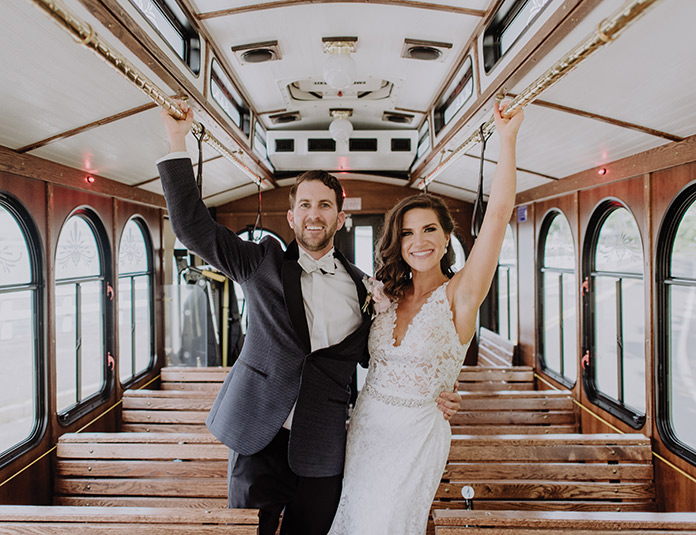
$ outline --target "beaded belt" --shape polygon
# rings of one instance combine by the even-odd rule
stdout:
[[[400,398],[400,397],[384,394],[378,391],[367,383],[363,388],[364,392],[372,397],[389,405],[409,407],[422,407],[430,403],[433,403],[433,400],[427,399]]]

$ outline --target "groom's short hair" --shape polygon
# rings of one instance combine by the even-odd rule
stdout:
[[[294,209],[296,199],[297,189],[302,182],[309,181],[320,181],[326,186],[335,192],[338,212],[342,211],[342,209],[344,198],[344,191],[338,179],[333,175],[323,170],[310,170],[312,171],[307,171],[298,176],[295,183],[292,187],[289,194],[290,208]]]

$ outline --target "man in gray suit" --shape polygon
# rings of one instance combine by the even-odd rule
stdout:
[[[329,530],[340,496],[345,449],[347,408],[351,393],[349,386],[357,363],[368,364],[367,337],[372,317],[360,309],[367,296],[362,273],[333,248],[333,237],[344,222],[342,187],[336,178],[322,170],[301,174],[291,191],[288,219],[296,238],[284,252],[275,239],[267,238],[258,243],[243,241],[231,230],[214,222],[199,196],[185,142],[194,115],[185,104],[180,104],[187,117],[180,121],[161,111],[170,144],[170,154],[157,162],[173,231],[187,248],[242,285],[248,306],[249,324],[243,348],[224,383],[206,422],[212,433],[231,450],[229,470],[229,507],[260,508],[260,535],[274,535],[282,512],[281,535],[325,535]],[[440,405],[447,418],[456,411],[460,398],[454,393],[442,393]]]

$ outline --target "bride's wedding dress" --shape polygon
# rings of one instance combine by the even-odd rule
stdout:
[[[435,403],[441,391],[451,390],[462,366],[468,345],[462,345],[455,329],[444,283],[434,291],[411,322],[400,344],[396,346],[394,336],[397,303],[392,303],[389,309],[375,318],[369,336],[370,364],[365,384],[359,396],[349,427],[342,495],[330,535],[425,535],[430,507],[444,469],[449,451],[451,435],[450,426]]]

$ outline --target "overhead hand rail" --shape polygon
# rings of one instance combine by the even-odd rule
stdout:
[[[508,105],[503,115],[507,116],[517,109],[522,108],[534,101],[543,92],[551,87],[597,50],[616,39],[621,32],[642,15],[645,11],[659,0],[629,0],[624,6],[610,17],[601,21],[596,30],[578,45],[564,56],[513,99]],[[418,187],[423,190],[442,172],[450,165],[474,146],[482,141],[480,130],[476,130],[462,143],[455,149],[418,183]],[[492,116],[483,126],[483,136],[487,138],[495,129],[494,120]]]
[[[178,119],[184,119],[185,115],[174,101],[134,65],[99,36],[87,22],[81,20],[67,9],[59,0],[30,0],[38,7],[42,9],[80,44],[90,49],[99,57],[118,71],[157,104],[167,109],[170,115]],[[194,121],[191,130],[196,137],[203,135],[203,141],[207,143],[239,169],[258,186],[263,188],[267,186],[264,179],[247,166],[244,162],[225,146],[198,122]]]

